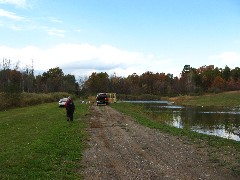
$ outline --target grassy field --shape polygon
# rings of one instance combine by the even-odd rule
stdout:
[[[195,106],[224,106],[233,107],[240,106],[240,91],[234,91],[230,92],[226,92],[217,94],[209,94],[201,96],[182,96],[171,98],[168,100],[176,102],[177,104]]]
[[[128,103],[118,103],[110,105],[115,109],[125,114],[134,118],[138,123],[151,128],[160,130],[161,132],[180,137],[184,139],[185,143],[193,145],[200,149],[204,148],[208,153],[210,161],[219,165],[220,166],[224,166],[231,169],[236,176],[240,176],[240,142],[235,141],[222,138],[216,136],[212,136],[198,133],[197,132],[193,132],[187,129],[181,129],[164,124],[154,118],[151,112],[146,111],[143,107],[144,106]]]
[[[86,116],[88,113],[88,106],[84,104],[76,104],[76,110],[73,122],[66,122],[65,108],[58,108],[58,104],[56,103],[47,103],[39,105],[13,109],[6,111],[0,111],[0,179],[81,179],[81,166],[80,162],[85,145],[87,134],[85,130],[86,124]],[[236,175],[240,176],[240,142],[220,138],[197,133],[184,129],[179,129],[154,121],[151,113],[145,112],[141,107],[127,103],[117,103],[110,106],[124,113],[135,118],[137,122],[148,127],[158,129],[165,133],[186,138],[186,142],[195,145],[200,148],[207,147],[211,161],[232,169]],[[188,105],[211,106],[217,105],[220,106],[240,106],[240,92],[232,92],[220,94],[195,97],[184,96],[176,98],[182,104]]]
[[[8,111],[0,111],[0,179],[77,179],[81,178],[80,166],[80,162],[85,143],[86,134],[85,130],[86,122],[85,117],[88,112],[88,105],[76,104],[76,109],[73,122],[66,122],[65,108],[59,108],[57,103],[48,103],[40,105],[22,108],[13,109]]]

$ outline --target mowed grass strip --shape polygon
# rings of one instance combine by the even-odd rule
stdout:
[[[88,106],[83,104],[76,104],[76,109],[73,122],[67,122],[66,119],[65,109],[58,107],[57,103],[48,103],[46,104],[23,108],[19,108],[7,111],[0,112],[0,179],[70,179],[81,178],[80,170],[80,161],[85,144],[84,143],[86,135],[84,117],[88,112]]]

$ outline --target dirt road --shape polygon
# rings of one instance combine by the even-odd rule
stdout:
[[[147,128],[138,124],[132,119],[120,113],[108,106],[91,106],[91,116],[89,120],[90,126],[89,148],[85,151],[82,162],[84,169],[84,179],[101,179],[105,180],[110,179],[159,179],[163,180],[168,179],[208,179],[215,180],[237,179],[237,177],[233,176],[230,170],[210,162],[206,152],[187,143],[182,139],[177,137],[162,133],[160,131]]]

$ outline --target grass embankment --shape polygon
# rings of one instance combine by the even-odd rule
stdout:
[[[233,107],[240,106],[240,91],[234,91],[230,92],[226,92],[217,94],[208,94],[201,96],[181,96],[168,99],[178,104],[184,105],[195,106],[224,106]]]
[[[84,143],[86,137],[84,117],[88,112],[88,106],[83,104],[76,103],[76,110],[74,114],[74,122],[66,122],[65,108],[59,108],[57,102],[54,103],[47,103],[35,106],[13,109],[6,111],[1,111],[0,116],[0,179],[78,179],[82,177],[79,171],[80,167],[80,161],[85,144]]]
[[[212,136],[198,133],[197,132],[193,132],[187,129],[180,129],[167,125],[156,119],[151,112],[147,112],[142,106],[134,104],[128,103],[117,103],[110,106],[121,112],[134,118],[138,123],[148,127],[160,130],[161,132],[169,134],[183,138],[185,143],[193,145],[200,149],[204,148],[208,152],[209,158],[211,163],[216,163],[220,166],[224,166],[231,169],[236,176],[240,176],[240,142],[235,141],[222,138],[216,136]]]
[[[0,106],[0,111],[19,107],[24,107],[41,104],[46,103],[59,101],[60,98],[67,97],[71,94],[63,92],[47,93],[48,94],[40,93],[11,93],[13,94],[1,93],[0,91],[0,97],[1,101]]]

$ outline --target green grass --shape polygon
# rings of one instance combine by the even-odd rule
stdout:
[[[85,146],[85,140],[86,136],[85,127],[86,125],[84,117],[88,112],[88,106],[76,104],[76,110],[74,114],[74,122],[66,122],[65,108],[59,108],[57,103],[49,103],[23,108],[19,108],[0,112],[0,179],[76,179],[81,178],[80,167],[80,161],[82,156],[82,152]]]
[[[161,117],[157,117],[157,119],[155,119],[151,113],[145,109],[144,108],[143,106],[135,104],[127,103],[118,103],[110,105],[117,110],[134,118],[140,124],[146,126],[150,128],[153,128],[161,130],[163,132],[168,133],[174,135],[187,135],[190,133],[195,136],[197,136],[200,134],[198,133],[192,132],[186,129],[179,129],[175,127],[173,127],[163,123],[161,123],[161,119],[159,120],[157,120]],[[161,118],[169,118],[169,116],[165,115]]]
[[[226,106],[231,107],[240,106],[240,92],[238,91],[234,91],[236,92],[228,92],[216,94],[212,94],[200,96],[183,96],[178,98],[182,100],[180,100],[179,103],[183,105],[198,106]]]
[[[215,136],[198,133],[192,131],[188,129],[181,129],[174,127],[168,125],[163,123],[157,119],[155,120],[149,112],[145,110],[143,106],[138,105],[129,103],[118,103],[110,105],[115,109],[127,115],[132,117],[140,124],[146,126],[150,128],[157,129],[164,133],[180,137],[184,140],[184,143],[193,145],[197,148],[205,148],[208,152],[210,163],[218,163],[219,167],[224,165],[227,168],[232,169],[232,171],[236,176],[240,176],[240,142]]]

